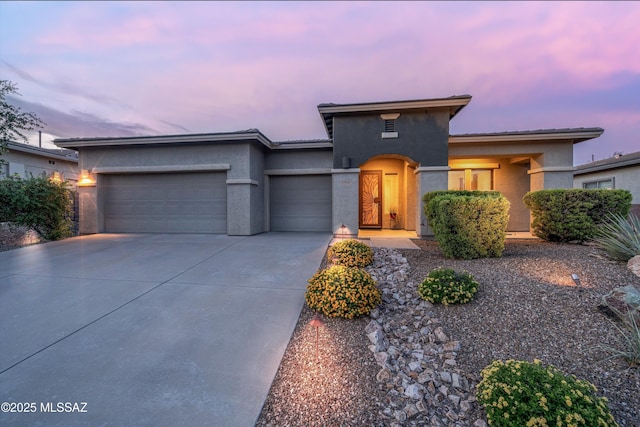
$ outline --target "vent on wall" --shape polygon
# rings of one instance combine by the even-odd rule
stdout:
[[[381,137],[384,138],[398,138],[398,133],[396,129],[396,121],[400,114],[398,113],[393,113],[391,114],[381,114],[380,116],[384,123],[384,128]]]

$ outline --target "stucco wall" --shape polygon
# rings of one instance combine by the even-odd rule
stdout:
[[[291,150],[293,149],[267,151],[265,155],[265,169],[270,170],[287,169],[291,170],[302,169],[324,169],[331,170],[333,163],[333,156],[331,148],[321,148],[317,149],[307,149]]]
[[[530,189],[529,177],[527,173],[528,165],[517,164],[513,164],[503,158],[499,163],[501,168],[494,170],[494,189],[502,193],[510,201],[510,218],[508,226],[508,231],[529,231],[530,225],[530,212],[522,200],[524,196]]]
[[[104,232],[104,196],[101,183],[103,173],[127,173],[140,166],[152,172],[155,167],[160,171],[164,167],[171,167],[173,172],[188,171],[194,166],[216,168],[221,166],[227,177],[227,232],[231,235],[250,235],[264,231],[264,171],[263,152],[255,144],[244,142],[243,143],[201,144],[87,147],[80,148],[80,168],[95,172],[96,186],[94,190],[86,190],[81,205],[81,221],[86,223],[85,232]],[[96,207],[91,206],[92,200]]]
[[[0,159],[4,160],[7,164],[0,166],[0,177],[17,174],[23,178],[34,177],[40,177],[44,174],[48,177],[57,171],[63,174],[63,178],[73,182],[77,181],[78,173],[78,163],[73,161],[68,161],[56,158],[49,158],[15,150],[11,150],[1,155]]]
[[[398,133],[398,138],[382,138],[384,123],[379,113],[344,116],[336,116],[333,120],[333,168],[343,168],[343,158],[350,158],[350,168],[359,167],[369,159],[378,155],[399,154],[409,158],[423,166],[443,166],[447,164],[449,121],[448,110],[428,112],[402,112],[396,120],[395,128]]]

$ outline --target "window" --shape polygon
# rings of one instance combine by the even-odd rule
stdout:
[[[614,177],[592,181],[582,183],[582,189],[615,189],[614,181]]]
[[[448,190],[488,191],[493,190],[493,169],[465,169],[463,170],[451,170],[448,174]]]

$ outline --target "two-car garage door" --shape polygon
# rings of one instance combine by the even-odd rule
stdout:
[[[104,224],[106,232],[163,233],[227,233],[227,195],[226,172],[195,172],[184,173],[106,174],[101,176],[101,185],[103,190]],[[332,228],[331,175],[270,176],[269,187],[270,231],[314,231],[329,232]]]
[[[164,173],[103,175],[102,180],[104,193],[104,219],[106,232],[210,233],[227,233],[226,173],[199,172],[197,173]]]

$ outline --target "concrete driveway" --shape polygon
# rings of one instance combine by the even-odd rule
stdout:
[[[215,235],[91,235],[0,253],[0,399],[3,403],[0,425],[185,426],[254,426],[302,308],[307,279],[316,271],[331,238],[330,234],[302,233],[269,233],[246,237]]]

